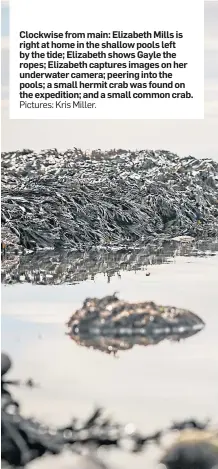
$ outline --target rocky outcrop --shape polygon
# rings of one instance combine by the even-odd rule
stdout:
[[[203,329],[204,323],[197,315],[187,310],[170,306],[166,306],[158,305],[153,302],[149,301],[141,303],[131,303],[121,300],[115,294],[111,296],[106,296],[100,299],[94,298],[87,298],[84,302],[82,308],[76,311],[71,317],[67,325],[72,336],[87,337],[118,337],[122,338],[127,337],[148,337],[152,341],[160,338],[174,336],[181,337],[185,336],[191,332],[195,332]]]

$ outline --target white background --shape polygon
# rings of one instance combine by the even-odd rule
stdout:
[[[104,4],[99,0],[88,1],[82,0],[78,3],[67,0],[59,2],[37,0],[11,0],[10,9],[10,118],[17,119],[88,119],[203,119],[204,115],[204,7],[203,0],[193,1],[157,0],[152,2],[143,0],[137,0],[132,3],[122,0],[116,1],[112,0],[109,5]],[[30,32],[36,32],[40,30],[46,32],[53,30],[57,32],[71,31],[90,32],[120,30],[130,32],[134,30],[138,32],[160,30],[178,31],[183,32],[184,36],[176,50],[178,54],[178,61],[190,63],[186,72],[182,69],[179,81],[185,81],[187,90],[194,94],[194,99],[187,100],[127,99],[97,101],[97,109],[19,109],[19,30],[26,30]],[[152,41],[143,38],[142,42]],[[196,16],[196,3],[198,11]],[[84,72],[90,69],[83,69]],[[181,77],[185,76],[185,80]]]

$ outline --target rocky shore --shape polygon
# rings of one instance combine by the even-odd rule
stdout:
[[[214,238],[218,232],[218,163],[210,159],[199,160],[191,156],[183,158],[164,150],[152,151],[147,150],[132,152],[124,150],[105,152],[98,150],[88,154],[74,148],[61,153],[55,149],[47,150],[37,153],[30,150],[2,153],[2,239],[7,249],[28,250],[63,248],[83,251],[94,246],[111,247],[123,245],[130,246],[138,242],[146,244],[155,240],[169,240],[173,237],[186,235],[199,239]]]

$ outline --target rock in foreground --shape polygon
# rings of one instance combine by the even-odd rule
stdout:
[[[167,452],[162,461],[166,469],[216,469],[218,466],[218,435],[217,430],[213,431],[194,429],[183,430],[175,443]]]
[[[198,316],[187,310],[174,307],[157,305],[153,302],[131,303],[121,300],[115,295],[104,297],[100,299],[94,298],[87,298],[84,302],[82,308],[76,311],[69,320],[68,325],[71,335],[88,336],[125,337],[141,336],[153,338],[166,337],[175,334],[182,337],[188,333],[201,330],[204,326],[204,323]]]

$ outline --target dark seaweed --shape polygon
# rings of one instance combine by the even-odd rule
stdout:
[[[1,423],[2,431],[1,436],[2,452],[1,456],[3,462],[9,463],[11,467],[24,467],[32,460],[39,458],[45,454],[60,454],[66,447],[78,452],[85,446],[87,447],[98,448],[102,446],[106,448],[112,447],[123,448],[128,440],[130,444],[129,450],[134,453],[138,453],[146,449],[149,443],[153,443],[160,444],[165,435],[175,431],[182,431],[185,429],[190,429],[202,431],[209,429],[209,422],[198,422],[193,419],[181,422],[175,422],[167,428],[163,430],[157,431],[149,435],[143,435],[134,428],[130,430],[128,426],[124,426],[114,422],[109,418],[105,416],[103,410],[99,408],[95,410],[89,418],[84,422],[75,419],[68,425],[51,431],[48,427],[34,419],[23,417],[19,403],[13,398],[9,388],[13,381],[7,381],[5,376],[11,365],[10,359],[4,354],[2,354],[1,399]],[[176,454],[174,460],[174,466],[170,460],[170,451],[168,454],[168,461],[166,466],[170,469],[188,469],[192,468],[212,469],[211,465],[191,466],[191,462],[195,460],[200,456],[194,449],[191,453],[189,448],[189,458],[183,466],[176,466]],[[208,456],[207,461],[217,462],[216,456],[212,443],[211,450]]]
[[[55,149],[35,153],[27,150],[2,154],[2,237],[7,246],[11,246],[16,249],[61,248],[83,250],[95,246],[119,246],[123,244],[130,246],[139,241],[145,244],[157,238],[167,240],[179,235],[188,235],[198,239],[214,237],[218,231],[218,163],[210,159],[199,160],[193,157],[180,158],[176,155],[167,151],[143,151],[129,152],[122,150],[107,152],[96,151],[88,155],[77,149],[68,150],[62,154]]]

